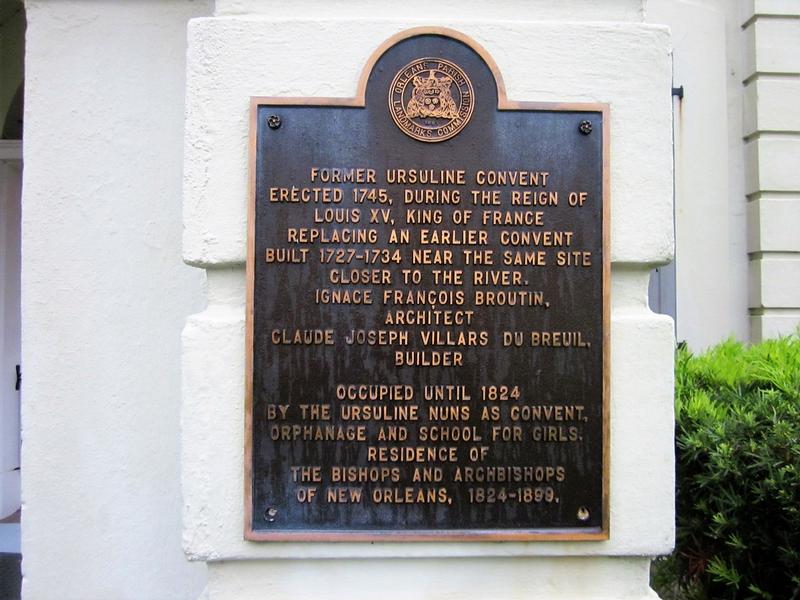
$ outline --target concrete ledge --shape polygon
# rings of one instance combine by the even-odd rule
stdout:
[[[796,17],[800,16],[800,4],[795,0],[741,0],[741,17],[742,23],[747,24],[754,18],[761,16],[771,17],[778,16],[791,16]]]
[[[744,103],[744,135],[747,137],[759,132],[800,132],[800,111],[796,110],[800,102],[800,75],[796,78],[760,78],[749,83],[745,86]]]
[[[757,74],[796,74],[800,72],[800,19],[794,18],[758,18],[751,21],[745,31],[745,57],[741,79],[746,80]]]
[[[576,6],[580,7],[580,17],[586,21],[628,21],[639,22],[644,19],[643,0],[569,0],[556,2],[533,3],[528,0],[505,0],[501,3],[469,3],[469,14],[473,19],[482,21],[499,20],[534,21],[560,20],[574,18],[576,14]],[[295,0],[289,3],[284,0],[214,0],[215,15],[222,16],[254,14],[268,17],[278,13],[284,18],[305,19],[311,14],[320,19],[359,19],[379,11],[384,14],[393,12],[385,6],[376,6],[373,0],[348,0],[344,1],[318,0]],[[402,11],[405,15],[414,14],[424,14],[425,18],[432,20],[449,19],[455,13],[464,12],[466,3],[462,0],[444,0],[433,4],[425,0],[407,0],[402,3]]]
[[[777,258],[767,257],[751,262],[750,275],[749,302],[750,308],[791,308],[800,307],[800,255]]]
[[[800,190],[800,169],[796,166],[800,164],[800,135],[763,137],[749,142],[745,145],[746,168],[746,191],[748,195],[763,191],[796,192]]]
[[[346,598],[350,600],[404,600],[413,599],[460,600],[467,598],[481,600],[550,600],[554,598],[573,600],[657,600],[658,596],[647,587],[649,558],[614,559],[610,558],[509,559],[459,559],[415,560],[380,559],[361,561],[334,560],[320,561],[287,560],[279,561],[252,561],[237,563],[209,564],[209,583],[201,600],[260,600],[266,597],[275,600],[318,600],[332,598]]]
[[[797,333],[800,326],[800,308],[799,310],[774,313],[768,310],[765,314],[750,316],[751,332],[751,338],[754,343],[765,339],[788,335]]]
[[[796,194],[778,195],[765,194],[747,204],[748,213],[747,218],[748,226],[748,252],[752,253],[765,252],[800,252],[800,193]]]

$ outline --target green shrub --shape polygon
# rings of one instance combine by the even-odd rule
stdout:
[[[677,536],[675,553],[664,562],[656,564],[654,584],[665,598],[689,598],[719,600],[765,599],[780,600],[800,599],[800,338],[793,336],[748,347],[729,340],[696,357],[683,347],[678,349],[676,366]]]

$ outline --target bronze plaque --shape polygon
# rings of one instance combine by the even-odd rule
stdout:
[[[608,279],[608,111],[606,105],[517,103],[507,100],[499,73],[488,54],[462,34],[439,29],[407,31],[386,43],[366,66],[356,99],[253,98],[248,258],[245,537],[252,540],[595,540],[608,538]]]

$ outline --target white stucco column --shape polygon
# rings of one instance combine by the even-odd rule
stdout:
[[[203,273],[181,263],[181,170],[186,21],[204,13],[205,3],[182,0],[143,2],[26,1],[25,109],[22,200],[22,390],[22,545],[23,596],[26,600],[77,599],[86,600],[195,599],[205,583],[205,568],[186,562],[180,546],[181,497],[179,483],[180,335],[186,316],[203,308]],[[3,385],[14,381],[4,373]]]
[[[424,3],[350,3],[296,2],[290,6],[241,1],[218,2],[217,16],[189,22],[184,185],[184,259],[208,273],[208,308],[188,319],[183,336],[182,482],[184,498],[184,548],[189,559],[209,562],[208,599],[287,598],[511,598],[640,599],[656,597],[648,587],[649,557],[671,550],[674,524],[672,387],[673,329],[671,319],[652,313],[646,304],[649,269],[672,258],[671,64],[669,34],[665,28],[640,23],[640,2],[583,3],[518,3],[498,9],[473,0],[433,8]],[[611,252],[612,256],[610,540],[597,542],[406,543],[323,543],[251,542],[243,540],[244,320],[249,97],[254,96],[353,96],[363,64],[381,43],[398,32],[417,26],[445,26],[478,41],[496,60],[511,100],[553,102],[604,102],[611,106]]]

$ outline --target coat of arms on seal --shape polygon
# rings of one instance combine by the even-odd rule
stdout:
[[[389,106],[392,117],[397,126],[407,135],[415,139],[426,142],[438,142],[446,140],[458,134],[466,125],[472,115],[474,104],[474,93],[472,84],[464,71],[452,62],[438,58],[420,58],[407,65],[397,73],[391,84],[389,92]]]

